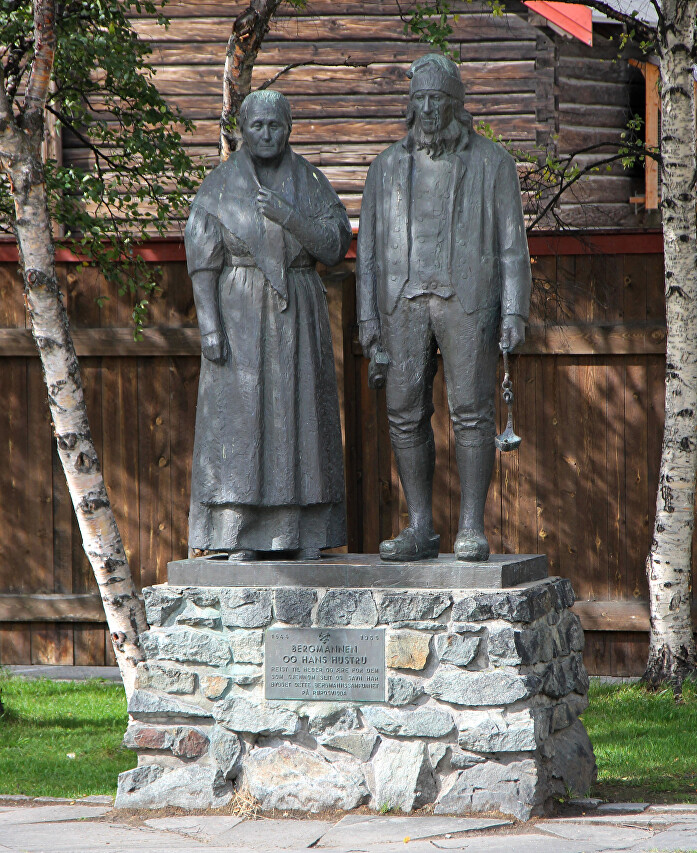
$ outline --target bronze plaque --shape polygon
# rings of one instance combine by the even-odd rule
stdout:
[[[319,628],[270,628],[265,631],[265,698],[295,700],[377,702],[385,702],[385,629]]]

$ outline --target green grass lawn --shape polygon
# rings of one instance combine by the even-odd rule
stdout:
[[[0,718],[0,793],[36,796],[55,796],[75,798],[93,794],[115,794],[117,774],[136,765],[136,754],[120,746],[127,724],[126,701],[122,686],[99,680],[84,682],[53,682],[43,679],[34,681],[5,677],[0,673],[0,694],[6,711]]]
[[[691,684],[684,684],[683,703],[676,705],[670,690],[652,695],[636,684],[615,686],[594,683],[589,690],[590,705],[582,717],[594,747],[598,768],[598,782],[593,793],[606,799],[663,802],[697,802],[697,688]]]
[[[77,683],[26,680],[3,676],[0,670],[0,690],[6,713],[0,717],[0,793],[72,797],[115,793],[117,774],[136,765],[136,755],[120,746],[127,723],[126,702],[121,686],[97,680]],[[671,693],[648,694],[637,685],[607,686],[591,684],[589,707],[582,717],[594,746],[600,775],[593,793],[606,799],[697,802],[697,687],[685,685],[683,704],[675,705]]]

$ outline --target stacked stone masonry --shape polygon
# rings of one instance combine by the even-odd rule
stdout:
[[[361,806],[410,812],[431,803],[439,815],[496,811],[522,819],[544,812],[553,797],[569,793],[586,794],[597,773],[592,748],[579,717],[587,705],[588,678],[582,662],[583,633],[577,616],[569,610],[575,598],[569,580],[553,578],[502,591],[452,591],[355,589],[154,587],[144,590],[149,629],[142,639],[147,660],[139,665],[125,744],[138,752],[139,767],[120,775],[116,805],[128,808],[208,808],[226,805],[239,787],[255,798],[263,808],[312,812]],[[386,698],[385,703],[264,700],[264,630],[290,626],[385,628]]]

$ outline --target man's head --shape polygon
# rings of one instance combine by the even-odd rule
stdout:
[[[418,59],[412,65],[406,75],[411,79],[409,104],[407,112],[407,125],[414,128],[417,138],[426,141],[432,140],[437,143],[450,126],[454,119],[461,124],[469,124],[469,115],[463,108],[464,88],[457,67],[451,60],[439,54],[432,53]]]
[[[244,142],[254,157],[260,160],[273,160],[281,156],[287,145],[292,126],[290,104],[283,94],[274,90],[259,90],[249,94],[244,100],[240,109],[239,122]]]

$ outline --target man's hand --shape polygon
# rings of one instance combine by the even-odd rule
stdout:
[[[258,192],[256,199],[256,204],[257,208],[264,216],[280,225],[285,225],[295,209],[283,198],[279,194],[261,186]]]
[[[512,314],[507,314],[502,316],[500,346],[501,350],[506,350],[510,352],[525,341],[525,320],[520,315]]]
[[[363,350],[364,357],[368,359],[372,358],[374,351],[380,344],[380,323],[378,319],[372,319],[359,323],[359,341]]]
[[[214,331],[201,336],[201,348],[203,356],[208,360],[220,364],[224,363],[227,357],[227,343],[224,334],[220,331]]]

